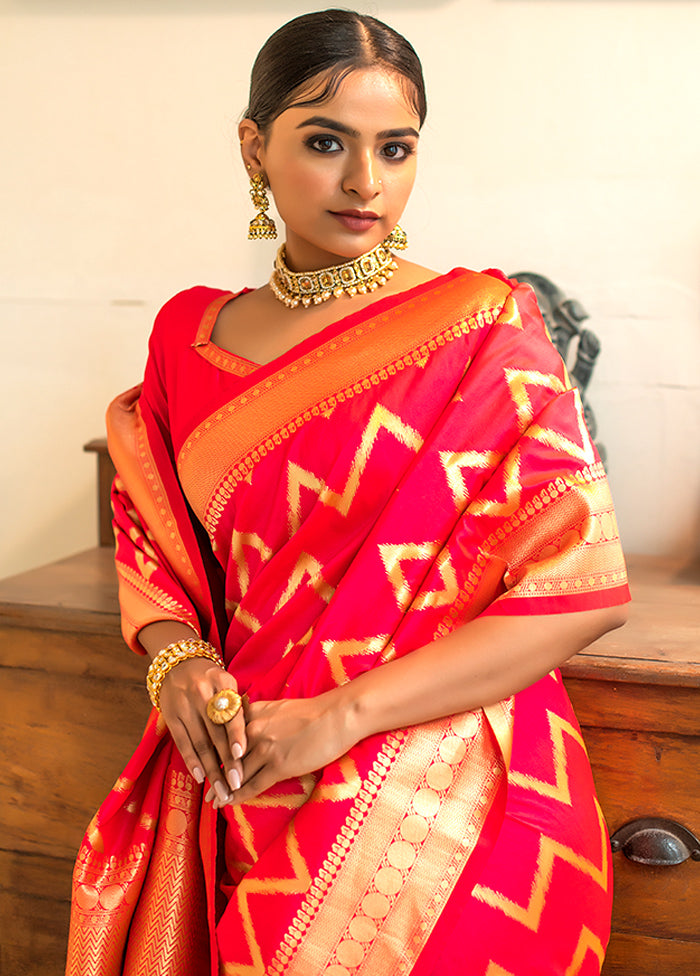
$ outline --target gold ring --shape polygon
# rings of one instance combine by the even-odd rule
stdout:
[[[232,720],[238,713],[242,706],[242,700],[240,695],[233,689],[225,689],[214,694],[207,703],[207,714],[209,718],[214,724],[221,725],[225,724]]]

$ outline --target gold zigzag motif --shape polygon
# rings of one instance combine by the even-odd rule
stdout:
[[[114,912],[109,916],[88,922],[74,918],[71,925],[70,940],[66,970],[66,976],[86,976],[86,974],[117,973],[121,971],[123,960],[123,950],[129,919],[117,919]]]
[[[238,606],[235,611],[234,616],[237,621],[253,633],[255,633],[261,629],[262,623],[250,612]]]
[[[288,461],[287,480],[288,523],[290,538],[294,535],[301,525],[301,489],[303,488],[314,491],[319,498],[326,488],[326,484],[312,472],[305,469],[293,461]]]
[[[259,948],[248,900],[249,895],[303,894],[309,889],[312,879],[297,840],[293,820],[288,829],[286,848],[292,872],[288,877],[274,877],[255,878],[248,875],[237,887],[236,894],[246,939],[253,962],[252,966],[240,963],[223,965],[223,973],[227,976],[260,976],[265,970],[265,964]]]
[[[243,806],[236,804],[232,808],[234,818],[239,828],[239,836],[242,843],[254,863],[259,859],[259,855],[255,847],[254,840],[254,831],[249,821],[245,815]]]
[[[554,374],[548,374],[533,370],[523,370],[506,367],[504,373],[511,397],[515,405],[520,432],[524,432],[534,419],[534,410],[527,391],[527,386],[536,386],[546,388],[558,394],[564,392],[566,388],[561,379]]]
[[[492,961],[490,961],[489,965],[484,975],[485,976],[516,976],[514,974]]]
[[[381,404],[377,404],[362,435],[360,444],[353,459],[346,485],[341,493],[335,492],[313,473],[290,461],[288,467],[288,480],[287,497],[289,509],[289,526],[291,534],[299,527],[301,520],[301,488],[307,488],[316,492],[321,503],[336,509],[344,518],[348,514],[380,431],[384,429],[401,443],[414,451],[418,451],[424,441],[416,430],[403,422],[400,418]]]
[[[521,772],[511,770],[509,777],[509,782],[525,789],[531,790],[543,796],[571,806],[571,795],[569,787],[569,777],[567,772],[566,753],[564,738],[564,732],[575,740],[585,753],[586,749],[582,738],[578,730],[562,717],[547,709],[550,740],[552,744],[552,757],[554,768],[554,783],[543,781]]]
[[[263,561],[271,558],[273,552],[265,543],[257,533],[245,533],[233,530],[230,551],[237,568],[239,586],[242,597],[246,593],[250,579],[250,571],[243,550],[244,546],[254,549],[260,556]]]
[[[602,966],[605,954],[605,950],[600,940],[585,924],[582,928],[581,933],[570,964],[566,970],[564,976],[578,976],[581,970],[586,955],[589,950],[593,952],[598,960],[599,966]]]
[[[402,562],[418,560],[433,560],[438,550],[438,544],[434,542],[423,542],[425,543],[380,544],[378,548],[388,578],[394,590],[394,594],[399,607],[404,608],[412,596],[412,586],[407,580],[402,570]]]
[[[608,861],[607,836],[601,809],[596,801],[596,808],[599,820],[601,847],[601,868],[568,847],[553,839],[544,835],[540,837],[539,849],[528,904],[520,905],[499,892],[481,885],[476,885],[473,893],[476,898],[496,910],[500,910],[510,918],[522,924],[533,932],[537,932],[545,906],[556,859],[559,858],[588,876],[602,888],[607,890]]]
[[[505,368],[504,373],[516,411],[520,431],[529,437],[555,448],[566,452],[575,458],[590,464],[594,463],[595,456],[585,424],[582,405],[578,390],[573,390],[575,408],[581,443],[577,444],[557,430],[534,424],[534,410],[527,391],[527,386],[537,386],[546,388],[557,394],[563,393],[570,387],[554,374],[547,374],[536,371]]]
[[[493,451],[469,451],[460,453],[446,452],[439,452],[439,459],[445,473],[447,482],[459,512],[469,501],[465,478],[461,472],[465,469],[490,469],[499,461],[499,455]]]
[[[312,589],[327,603],[331,598],[335,589],[323,578],[323,567],[313,556],[307,553],[302,553],[296,565],[290,575],[287,586],[274,609],[276,614],[291,598],[308,578]]]
[[[336,783],[321,783],[317,785],[311,797],[311,802],[335,802],[356,797],[362,785],[358,769],[353,759],[347,753],[338,760],[339,769],[342,779]]]
[[[315,777],[310,774],[297,778],[301,788],[301,792],[282,794],[276,794],[264,793],[242,805],[233,806],[233,815],[240,829],[239,834],[241,841],[255,864],[260,857],[255,847],[254,829],[245,811],[251,808],[278,808],[282,807],[292,810],[298,809],[305,803],[313,791],[316,781]]]
[[[507,298],[498,317],[498,322],[503,325],[509,325],[521,331],[523,330],[523,326],[518,306],[511,293]]]
[[[379,635],[363,640],[346,640],[342,641],[328,640],[321,641],[322,650],[328,661],[334,681],[339,686],[346,683],[350,678],[343,664],[343,659],[351,657],[361,656],[365,654],[376,656],[384,647],[389,635]]]
[[[415,601],[414,608],[419,611],[428,608],[438,608],[444,606],[451,606],[459,595],[459,585],[456,573],[449,552],[443,550],[436,560],[435,567],[439,572],[444,588],[440,590],[432,590],[424,593]]]
[[[486,498],[479,501],[474,501],[469,507],[469,511],[477,515],[484,515],[496,517],[508,517],[516,512],[521,505],[522,489],[520,483],[520,449],[516,448],[504,459],[503,468],[505,500],[500,502],[493,499]]]
[[[239,810],[246,808],[278,808],[283,807],[294,810],[302,806],[312,794],[316,783],[316,777],[310,773],[296,778],[296,782],[301,786],[301,792],[282,794],[272,794],[268,792],[261,794],[253,799],[246,802]]]
[[[553,447],[558,450],[563,450],[575,458],[591,465],[597,460],[585,423],[582,404],[578,390],[574,390],[574,402],[581,441],[581,446],[552,428],[544,428],[534,423],[527,432],[526,436]]]

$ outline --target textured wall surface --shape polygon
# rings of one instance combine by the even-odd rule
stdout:
[[[413,243],[407,257],[442,270],[457,265],[540,271],[585,305],[604,348],[589,392],[609,458],[609,471],[625,545],[630,552],[693,554],[700,538],[700,134],[696,113],[700,82],[700,4],[657,0],[380,0],[356,6],[392,23],[413,41],[424,61],[431,106],[421,145],[419,182],[404,223]],[[330,5],[274,0],[255,5],[211,0],[0,0],[0,72],[3,80],[0,266],[0,374],[3,462],[0,477],[0,577],[95,544],[94,457],[82,454],[82,443],[102,434],[104,406],[115,393],[140,380],[152,315],[173,292],[199,282],[228,288],[265,282],[275,246],[246,241],[249,200],[234,129],[246,101],[247,77],[255,52],[272,29],[303,10]]]

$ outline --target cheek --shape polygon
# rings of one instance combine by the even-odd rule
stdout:
[[[390,193],[393,204],[398,207],[403,208],[406,204],[411,194],[415,180],[416,174],[416,169],[414,164],[411,168],[403,171],[400,176],[393,180],[388,185],[385,181],[385,189]]]
[[[318,172],[307,166],[301,166],[287,165],[278,172],[268,173],[275,200],[278,205],[298,212],[308,210],[313,202],[325,198],[328,192],[328,182],[327,175],[323,172]]]

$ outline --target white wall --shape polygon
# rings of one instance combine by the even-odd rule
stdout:
[[[629,552],[691,554],[700,538],[700,131],[700,3],[653,0],[381,0],[356,6],[389,21],[411,39],[424,59],[431,108],[422,143],[419,185],[404,222],[413,242],[408,257],[435,267],[468,266],[541,271],[584,304],[604,347],[590,391],[604,443],[624,541]],[[331,5],[275,0],[253,4],[220,0],[0,0],[1,165],[0,303],[2,450],[0,481],[0,577],[95,544],[94,458],[81,452],[82,443],[102,433],[104,407],[112,395],[140,379],[152,314],[171,293],[198,282],[231,288],[265,281],[275,246],[246,241],[249,199],[237,152],[234,123],[245,104],[250,63],[264,38],[296,13]]]

